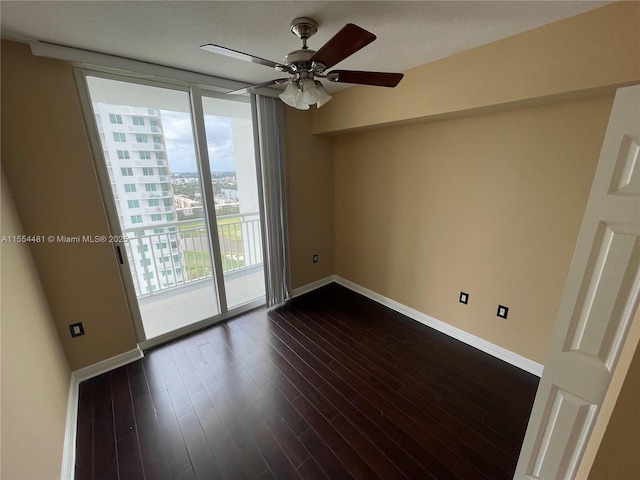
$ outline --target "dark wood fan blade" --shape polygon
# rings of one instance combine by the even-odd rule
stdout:
[[[286,66],[276,62],[251,55],[221,46],[212,44],[206,44],[199,47],[206,51],[223,55],[233,58],[274,68],[287,70]]]
[[[327,74],[327,78],[331,81],[346,83],[360,84],[377,86],[394,87],[401,81],[404,75],[400,73],[372,72],[366,71],[334,70]],[[333,78],[335,74],[337,74],[337,78]]]
[[[245,87],[232,91],[228,92],[228,94],[242,94],[247,93],[260,88],[265,87],[272,85],[276,85],[286,83],[289,81],[289,78],[283,78],[279,79],[272,80],[258,84]]]
[[[376,36],[356,25],[352,24],[347,24],[324,45],[316,52],[310,60],[321,63],[328,68],[338,63],[375,40]]]

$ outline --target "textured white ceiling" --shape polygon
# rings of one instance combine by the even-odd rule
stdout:
[[[228,78],[249,83],[258,83],[283,76],[269,68],[201,51],[198,47],[205,43],[213,43],[279,62],[285,54],[300,47],[300,41],[289,30],[289,23],[294,17],[307,16],[319,21],[319,32],[308,41],[311,48],[316,50],[347,23],[354,23],[377,35],[377,40],[339,64],[334,68],[398,72],[424,64],[610,3],[599,1],[270,1],[47,1],[4,1],[0,2],[1,33],[3,38],[20,41],[40,40]],[[330,92],[349,85],[331,84]]]

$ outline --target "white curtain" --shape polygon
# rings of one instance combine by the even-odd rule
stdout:
[[[286,188],[286,175],[284,147],[282,103],[278,98],[265,97],[260,95],[251,95],[252,110],[258,143],[256,150],[257,171],[260,195],[262,203],[262,223],[265,279],[266,285],[266,300],[268,308],[282,304],[290,299],[291,289],[287,229]]]

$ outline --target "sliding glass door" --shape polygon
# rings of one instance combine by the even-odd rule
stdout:
[[[85,78],[102,155],[97,160],[106,202],[110,207],[111,224],[122,233],[123,240],[120,252],[126,273],[130,302],[139,318],[145,339],[171,336],[171,332],[183,332],[191,326],[213,320],[227,312],[264,296],[264,276],[262,272],[262,243],[253,146],[253,127],[248,103],[223,99],[205,98],[201,108],[192,108],[194,101],[200,101],[190,89],[88,74]],[[206,137],[200,146],[197,142],[199,128],[205,128]]]
[[[253,137],[254,133],[252,121],[250,104],[245,102],[234,102],[214,97],[203,97],[203,103],[207,145],[211,167],[215,199],[216,216],[219,246],[221,254],[227,306],[232,308],[265,295],[265,291],[260,220],[260,213]]]

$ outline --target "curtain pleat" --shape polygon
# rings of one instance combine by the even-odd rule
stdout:
[[[266,294],[266,302],[268,307],[279,305],[289,300],[291,293],[287,227],[286,190],[286,171],[284,145],[282,103],[279,99],[255,95],[250,95],[258,145],[256,150],[257,175],[260,180],[259,187],[262,204],[262,224]]]

